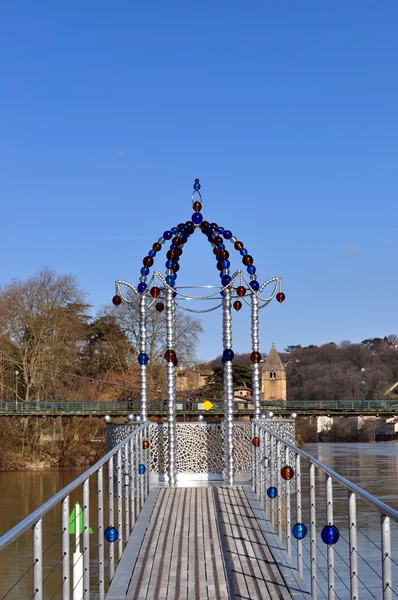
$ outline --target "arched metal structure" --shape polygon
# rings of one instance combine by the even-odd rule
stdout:
[[[284,300],[281,277],[270,278],[260,285],[258,281],[253,258],[243,244],[230,231],[216,224],[203,220],[201,186],[196,178],[192,198],[193,215],[190,220],[164,231],[163,235],[154,243],[143,262],[137,287],[123,280],[116,281],[116,291],[113,301],[117,306],[122,302],[131,303],[139,300],[140,313],[139,334],[139,353],[137,359],[140,366],[140,389],[141,421],[147,421],[147,366],[149,359],[147,352],[146,317],[148,307],[156,303],[156,308],[159,312],[166,311],[166,345],[165,360],[167,364],[167,409],[169,465],[168,469],[169,483],[173,487],[176,483],[175,459],[176,455],[176,368],[178,360],[174,347],[175,341],[175,318],[176,306],[184,310],[202,313],[222,307],[222,330],[223,350],[222,361],[224,368],[224,393],[225,453],[226,463],[225,478],[229,485],[233,485],[234,479],[233,435],[233,388],[232,365],[234,354],[232,347],[232,300],[236,310],[240,310],[243,301],[251,307],[251,327],[252,349],[251,357],[254,418],[260,418],[260,366],[261,356],[259,350],[259,309],[265,307],[275,296],[280,303]],[[180,267],[179,260],[183,252],[183,247],[198,228],[206,236],[213,249],[221,279],[221,285],[208,294],[195,296],[184,293],[183,289],[176,286],[177,273]],[[176,301],[178,297],[189,300],[216,299],[222,297],[222,302],[208,310],[196,310],[183,307]],[[241,269],[232,274],[230,270],[230,256],[225,244],[228,240],[240,255],[247,272],[247,277]],[[171,241],[166,257],[166,270],[165,275],[156,270],[150,278],[150,269],[154,264],[154,259],[167,241]],[[266,297],[262,296],[264,289],[273,282],[272,293]]]

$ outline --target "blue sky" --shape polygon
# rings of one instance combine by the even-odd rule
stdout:
[[[137,282],[144,255],[165,229],[190,218],[192,183],[196,176],[202,181],[204,218],[229,228],[253,254],[261,281],[278,274],[283,277],[286,300],[282,306],[275,302],[261,312],[260,343],[265,352],[274,341],[279,350],[288,345],[362,340],[367,337],[398,333],[397,313],[398,61],[398,5],[395,1],[300,2],[151,2],[89,0],[64,2],[8,0],[0,4],[0,194],[2,210],[0,284],[30,276],[46,264],[59,273],[74,273],[96,309],[111,299],[116,278]],[[211,248],[197,231],[184,250],[178,284],[219,284]],[[205,329],[198,352],[200,359],[212,358],[221,352],[221,313],[203,318]],[[234,350],[241,353],[250,349],[250,319],[248,309],[234,315]],[[158,255],[156,266],[164,270],[164,255]],[[236,256],[233,271],[241,266]]]

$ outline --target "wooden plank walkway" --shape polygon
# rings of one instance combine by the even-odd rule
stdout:
[[[274,556],[274,550],[280,551],[280,545],[271,548],[266,538],[273,531],[265,523],[266,519],[253,494],[242,487],[198,487],[194,488],[165,488],[152,490],[133,531],[107,595],[107,600],[222,600],[226,599],[267,600],[309,599],[310,595],[305,593],[299,579],[291,574],[292,568],[284,558]]]

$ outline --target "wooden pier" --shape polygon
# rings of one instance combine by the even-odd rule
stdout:
[[[228,487],[212,486],[213,487],[158,488],[151,491],[134,528],[109,589],[106,600],[221,600],[225,599],[268,600],[309,599],[310,595],[286,553],[253,492],[245,486]]]

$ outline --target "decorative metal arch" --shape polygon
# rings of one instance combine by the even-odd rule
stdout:
[[[236,298],[233,305],[236,311],[242,309],[242,300],[251,307],[252,375],[254,418],[260,418],[260,376],[259,325],[258,310],[266,306],[274,297],[281,303],[285,298],[280,277],[272,277],[260,285],[257,280],[256,269],[253,258],[243,244],[229,230],[204,220],[201,213],[202,205],[201,185],[196,178],[192,198],[192,206],[194,211],[191,220],[165,231],[144,258],[137,287],[123,280],[115,281],[116,292],[112,302],[117,306],[123,301],[127,303],[135,302],[122,290],[125,286],[139,299],[140,317],[139,352],[137,359],[140,366],[140,391],[141,421],[147,421],[147,366],[149,359],[147,354],[146,317],[147,308],[155,303],[157,311],[162,312],[166,307],[166,348],[165,358],[167,365],[167,409],[169,468],[168,473],[170,486],[176,485],[175,459],[176,455],[176,368],[178,360],[174,347],[175,339],[175,316],[176,306],[186,311],[203,313],[222,307],[223,317],[223,348],[222,363],[224,367],[224,394],[225,446],[226,468],[225,478],[229,485],[234,484],[233,432],[233,390],[232,363],[234,356],[232,348],[232,300]],[[190,295],[183,292],[183,288],[176,287],[177,274],[180,267],[179,262],[185,244],[198,228],[206,236],[213,249],[221,279],[221,286],[204,295]],[[175,299],[178,295],[183,299],[194,300],[219,298],[221,293],[221,303],[207,310],[196,310],[185,307],[177,303]],[[229,254],[223,242],[228,240],[233,245],[235,250],[240,253],[249,278],[240,269],[231,275]],[[171,239],[171,243],[166,255],[165,275],[156,270],[147,281],[156,256],[161,250],[164,244]],[[263,290],[274,282],[274,286],[269,296],[262,297]]]

